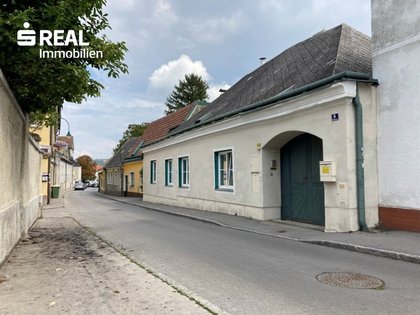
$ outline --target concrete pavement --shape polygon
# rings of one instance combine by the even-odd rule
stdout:
[[[177,287],[167,279],[147,267],[132,260],[110,244],[100,238],[70,217],[59,216],[51,217],[47,216],[37,220],[30,230],[27,238],[20,241],[4,264],[0,266],[0,314],[171,314],[225,314],[222,310],[185,289]],[[65,207],[65,197],[51,199],[50,205],[45,205],[43,209],[56,209]]]
[[[82,313],[121,314],[190,314],[225,313],[221,309],[185,290],[178,288],[149,269],[132,261],[109,244],[98,238],[69,217],[48,217],[39,219],[29,232],[29,237],[18,244],[6,263],[0,267],[0,314],[54,314],[61,313],[78,314]],[[99,196],[153,211],[158,211],[232,229],[300,242],[333,247],[417,263],[420,263],[420,234],[397,231],[384,231],[345,233],[325,233],[318,227],[291,222],[259,221],[232,215],[146,203],[139,198],[131,197],[117,197],[96,193]],[[43,209],[64,208],[66,201],[63,195],[53,199]]]
[[[228,228],[279,238],[348,250],[368,254],[416,263],[420,263],[420,233],[396,231],[373,230],[369,232],[335,233],[327,233],[323,231],[321,227],[288,221],[260,221],[242,217],[220,213],[205,211],[162,205],[143,202],[141,198],[135,197],[122,197],[107,195],[98,192],[97,195],[124,203],[141,207],[147,209],[184,217]]]

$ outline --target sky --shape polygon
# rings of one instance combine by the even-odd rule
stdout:
[[[105,34],[113,41],[125,41],[129,51],[124,59],[129,69],[129,74],[123,74],[118,79],[108,78],[106,73],[96,72],[91,75],[105,86],[100,98],[90,98],[81,104],[65,103],[61,116],[68,121],[75,145],[74,158],[86,154],[95,159],[106,159],[111,157],[113,149],[121,138],[129,124],[136,123],[150,122],[164,116],[165,101],[175,86],[186,74],[193,73],[200,75],[208,82],[210,101],[218,97],[220,88],[227,89],[248,73],[256,69],[260,64],[259,57],[273,58],[289,47],[312,36],[323,29],[330,29],[340,24],[345,23],[366,34],[371,35],[370,0],[354,0],[350,1],[334,0],[199,0],[108,0],[106,10],[111,27]],[[62,123],[61,134],[65,135],[68,130],[68,124]]]

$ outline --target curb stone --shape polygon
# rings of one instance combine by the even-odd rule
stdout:
[[[212,314],[223,315],[229,315],[229,313],[223,310],[217,306],[180,284],[163,274],[144,263],[140,263],[131,257],[112,243],[108,241],[91,229],[83,225],[74,218],[69,216],[66,217],[70,218],[89,233],[90,233],[96,237],[133,263],[158,279],[167,284],[175,290],[180,294],[183,295],[203,308]]]
[[[342,249],[361,253],[366,254],[399,260],[409,262],[420,264],[420,256],[399,252],[388,250],[379,249],[371,247],[346,243],[329,241],[325,240],[300,240],[300,242],[308,243],[328,247]]]
[[[133,203],[116,199],[110,196],[106,196],[97,192],[96,195],[119,202],[146,209],[176,216],[183,217],[198,221],[215,225],[222,227],[251,233],[266,236],[306,243],[327,247],[336,248],[366,254],[414,263],[420,264],[420,256],[405,253],[359,245],[327,240],[308,240],[290,237],[262,232],[245,228],[230,226],[214,220],[180,213],[166,210],[155,207]]]

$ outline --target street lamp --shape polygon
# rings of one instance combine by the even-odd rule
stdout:
[[[71,136],[70,129],[70,125],[67,119],[60,117],[60,119],[65,121],[67,123],[68,127],[68,131],[67,136]]]

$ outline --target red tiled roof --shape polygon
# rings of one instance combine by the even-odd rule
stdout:
[[[175,112],[168,115],[152,122],[145,131],[143,135],[144,140],[145,144],[148,144],[162,139],[173,129],[177,127],[186,120],[191,113],[197,105],[194,102],[180,109]]]
[[[121,151],[126,150],[122,153],[118,152],[106,165],[108,168],[122,162],[121,160],[115,161],[119,158],[128,161],[132,159],[140,158],[142,155],[141,147],[148,144],[158,141],[166,137],[170,131],[176,128],[186,120],[194,113],[198,106],[202,107],[204,105],[197,105],[195,102],[180,109],[173,113],[151,122],[144,132],[142,136],[131,138],[124,145]]]

